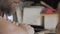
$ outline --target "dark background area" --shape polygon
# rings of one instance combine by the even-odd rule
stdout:
[[[57,8],[58,4],[60,1],[60,0],[25,0],[28,1],[33,1],[35,6],[36,3],[40,3],[40,1],[43,1],[55,9]]]

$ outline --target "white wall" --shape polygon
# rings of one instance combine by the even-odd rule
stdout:
[[[29,8],[24,8],[24,14],[23,19],[23,23],[34,25],[38,25],[41,26],[42,24],[42,19],[40,13],[42,11],[43,7],[31,7]],[[45,29],[55,29],[58,22],[58,15],[53,14],[49,15],[47,15],[49,14],[45,15],[45,18],[44,21],[45,19],[44,24]]]
[[[56,14],[53,14],[49,15],[45,15],[45,19],[44,20],[45,24],[43,25],[45,25],[45,29],[52,29],[52,30],[56,28],[58,21],[58,15]]]
[[[36,5],[35,7],[25,8],[24,9],[24,14],[23,19],[23,23],[35,25],[41,25],[42,24],[41,21],[40,13],[44,7],[42,7],[38,6],[38,8]]]

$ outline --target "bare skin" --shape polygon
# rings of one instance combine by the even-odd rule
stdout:
[[[22,24],[21,23],[18,27],[17,25],[12,23],[12,22],[7,20],[3,18],[0,18],[0,34],[34,34],[34,30],[30,25]],[[17,5],[18,2],[19,4],[20,0],[3,0],[1,4],[0,3],[0,8],[2,5],[4,10],[4,6],[5,8],[8,7],[9,9],[9,6],[11,10],[15,10]],[[0,15],[1,13],[2,12],[4,11],[1,11],[1,7],[0,9]],[[1,2],[1,1],[0,0],[0,2]],[[5,12],[5,14],[6,14],[6,13]]]
[[[11,23],[12,22],[5,20],[7,19],[1,19],[0,17],[0,33],[3,34],[34,34],[34,30],[31,26],[22,24],[19,26],[16,25]]]

